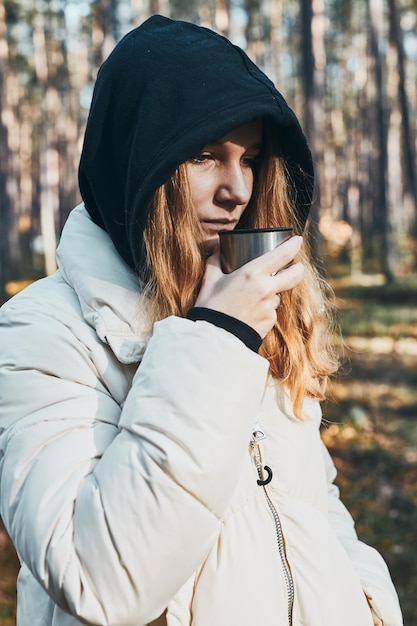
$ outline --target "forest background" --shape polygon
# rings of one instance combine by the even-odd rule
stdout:
[[[97,69],[123,34],[154,13],[192,21],[215,29],[246,50],[250,57],[273,79],[301,120],[314,154],[317,179],[316,192],[309,233],[314,250],[333,288],[345,341],[340,346],[343,365],[324,408],[326,419],[322,434],[337,464],[342,497],[354,515],[360,537],[376,546],[387,560],[402,603],[406,626],[417,626],[417,271],[417,169],[416,160],[417,114],[417,0],[0,0],[0,304],[32,281],[56,270],[55,248],[68,213],[80,200],[77,182],[78,159]],[[0,522],[0,626],[14,624],[17,558]]]

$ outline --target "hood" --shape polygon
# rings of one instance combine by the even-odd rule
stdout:
[[[281,146],[296,188],[296,198],[299,224],[304,227],[311,203],[313,176],[313,168],[311,154],[297,118],[273,84],[250,60],[242,50],[223,37],[208,29],[189,23],[154,15],[122,39],[99,70],[86,129],[79,169],[79,182],[82,199],[94,222],[108,232],[118,252],[130,267],[138,270],[142,262],[143,231],[146,225],[151,201],[155,190],[169,179],[179,164],[195,156],[207,143],[215,141],[237,127],[256,119],[268,118]]]

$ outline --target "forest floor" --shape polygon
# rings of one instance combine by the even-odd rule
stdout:
[[[324,403],[323,437],[333,456],[339,472],[338,481],[343,500],[355,517],[357,531],[361,539],[373,545],[382,553],[388,564],[400,597],[406,626],[417,626],[417,390],[417,276],[405,278],[385,286],[380,277],[373,275],[350,278],[345,268],[335,267],[330,270],[338,308],[340,312],[339,321],[344,337],[343,365],[336,380],[331,384],[330,399]],[[4,530],[0,524],[0,626],[12,626],[15,622],[15,583],[18,566],[16,556]]]
[[[323,425],[322,436],[331,452],[339,472],[337,482],[341,491],[341,497],[356,521],[356,529],[360,538],[378,549],[386,560],[399,595],[406,626],[417,626],[417,336],[417,276],[401,279],[385,286],[379,276],[360,276],[353,280],[345,275],[331,279],[337,298],[336,302],[340,312],[339,321],[344,339],[344,362],[330,389],[330,399],[324,403],[323,410],[326,421]]]

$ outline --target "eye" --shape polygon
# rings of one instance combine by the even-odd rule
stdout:
[[[213,156],[209,153],[203,152],[199,154],[191,159],[190,158],[190,163],[201,164],[205,163],[213,159]]]
[[[241,161],[244,166],[246,167],[250,167],[251,169],[256,170],[259,166],[261,162],[261,156],[262,155],[259,154],[255,155],[249,155],[242,157]]]

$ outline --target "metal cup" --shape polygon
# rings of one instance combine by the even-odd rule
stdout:
[[[237,229],[230,231],[219,232],[221,261],[223,272],[230,273],[255,258],[273,249],[288,239],[292,236],[292,227],[284,227],[280,228],[242,229]]]

